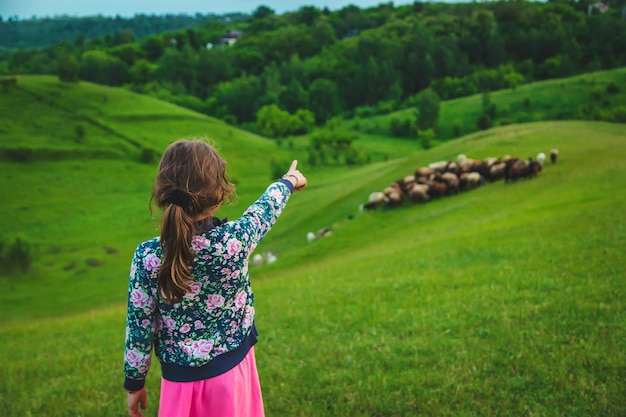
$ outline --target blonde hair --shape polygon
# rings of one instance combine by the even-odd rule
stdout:
[[[158,291],[164,301],[169,304],[179,302],[190,288],[188,284],[192,281],[191,270],[195,254],[191,248],[191,241],[194,233],[198,232],[197,220],[212,214],[223,202],[230,202],[234,194],[234,186],[229,180],[226,174],[226,163],[212,146],[204,140],[196,139],[183,139],[170,144],[162,155],[152,192],[152,199],[160,209],[164,211],[161,223],[160,243],[163,249],[163,259],[158,274]]]

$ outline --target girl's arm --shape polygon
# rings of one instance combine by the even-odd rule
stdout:
[[[156,279],[156,272],[160,262],[153,250],[141,243],[136,249],[131,266],[128,294],[128,301],[126,325],[126,335],[124,361],[125,387],[128,391],[138,391],[142,389],[150,366],[156,317],[155,314],[156,304],[155,300],[156,290],[149,285],[151,279]]]

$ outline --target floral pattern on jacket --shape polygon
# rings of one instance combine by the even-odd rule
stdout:
[[[191,270],[194,278],[189,290],[180,302],[170,305],[163,302],[157,295],[157,275],[162,259],[162,250],[158,236],[138,245],[134,255],[130,270],[124,363],[124,373],[127,378],[135,380],[144,379],[150,367],[153,345],[158,359],[163,362],[193,367],[202,366],[217,356],[237,348],[251,328],[255,318],[254,297],[251,287],[248,270],[248,258],[257,245],[278,219],[290,196],[290,189],[282,181],[271,184],[259,199],[249,207],[239,219],[225,223],[193,238],[191,244],[196,256]]]

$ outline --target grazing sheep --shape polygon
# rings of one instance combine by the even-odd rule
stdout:
[[[503,178],[505,172],[506,164],[507,163],[502,162],[491,166],[489,173],[489,178],[491,181],[495,181],[500,179]]]
[[[307,233],[307,240],[311,243],[314,241],[318,240],[331,235],[332,233],[332,229],[328,227],[327,227],[317,231],[316,233],[310,232]]]
[[[455,193],[459,191],[459,186],[460,184],[458,176],[455,173],[451,172],[446,172],[441,175],[441,179],[447,184],[449,188],[448,191],[450,193]]]
[[[449,188],[446,182],[440,181],[435,180],[433,181],[432,181],[429,187],[429,195],[433,198],[441,197],[446,195],[448,191]]]
[[[537,162],[542,166],[543,166],[546,159],[546,157],[545,153],[542,152],[538,154],[536,160],[537,158]]]
[[[459,164],[463,162],[468,160],[467,156],[463,154],[459,154],[457,157],[457,161]]]
[[[394,182],[393,184],[385,188],[383,192],[389,201],[389,206],[392,207],[400,205],[404,200],[404,194],[399,184]]]
[[[508,181],[514,182],[518,179],[527,176],[528,168],[527,162],[516,158],[508,161],[505,170],[504,178],[506,183],[510,182]]]
[[[253,267],[254,266],[259,266],[263,264],[264,259],[262,254],[254,254],[252,260]]]
[[[531,159],[533,158],[529,158],[527,164],[527,176],[528,178],[532,178],[537,176],[539,172],[541,172],[542,168],[541,164],[538,162]]]
[[[434,173],[434,170],[430,168],[422,167],[417,167],[415,171],[415,176],[416,178],[423,177],[428,177]]]
[[[477,172],[469,172],[466,176],[466,189],[470,190],[479,187],[479,186],[484,184],[484,180],[483,176],[479,173]]]
[[[277,261],[277,256],[275,253],[269,252],[265,252],[264,255],[265,261],[267,264],[271,264]]]
[[[429,168],[436,171],[443,172],[448,164],[448,161],[437,161],[439,162],[435,162],[428,165]]]
[[[486,157],[488,158],[484,158],[483,160],[486,164],[488,168],[490,168],[499,162],[498,158],[492,157]]]
[[[407,195],[410,201],[415,202],[413,203],[424,202],[430,200],[430,196],[428,195],[429,187],[428,185],[415,183],[409,191],[408,191]]]
[[[552,164],[555,164],[557,161],[559,154],[559,153],[558,149],[552,149],[550,152],[550,159]]]
[[[374,209],[381,205],[381,204],[385,204],[389,202],[388,197],[382,192],[373,192],[369,194],[368,203],[359,205],[359,211],[369,210]]]

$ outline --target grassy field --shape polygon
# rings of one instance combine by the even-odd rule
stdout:
[[[260,336],[257,358],[268,416],[622,416],[626,414],[626,290],[624,248],[626,244],[626,125],[592,122],[542,122],[508,126],[468,136],[433,148],[359,168],[301,169],[309,176],[310,188],[296,195],[258,251],[271,250],[280,254],[277,263],[252,269]],[[268,141],[207,118],[139,96],[86,84],[66,88],[45,77],[25,77],[10,97],[0,96],[1,145],[50,149],[53,143],[37,136],[50,131],[59,149],[81,149],[70,121],[73,105],[87,127],[85,138],[108,153],[78,159],[71,151],[25,162],[0,161],[0,188],[3,200],[0,229],[5,237],[22,236],[36,244],[37,256],[32,273],[18,279],[0,278],[0,362],[0,408],[5,416],[123,416],[122,359],[126,287],[130,257],[136,243],[157,233],[148,209],[149,192],[156,165],[137,162],[143,148],[158,150],[180,135],[208,135],[215,138],[230,164],[231,173],[238,181],[239,205],[224,208],[222,215],[236,217],[269,181],[269,155],[291,156]],[[423,164],[464,154],[476,158],[508,154],[525,157],[557,147],[562,155],[557,165],[547,165],[538,178],[513,184],[497,183],[426,204],[360,213],[357,208],[370,194]],[[159,369],[156,363],[148,378],[149,416],[157,416]],[[61,88],[69,89],[45,107],[32,111],[26,104]],[[322,227],[334,227],[330,237],[308,245],[305,235]],[[82,105],[82,94],[105,95],[109,98],[96,106]],[[45,113],[37,131],[28,123]],[[21,105],[19,113],[8,117],[5,110]]]

